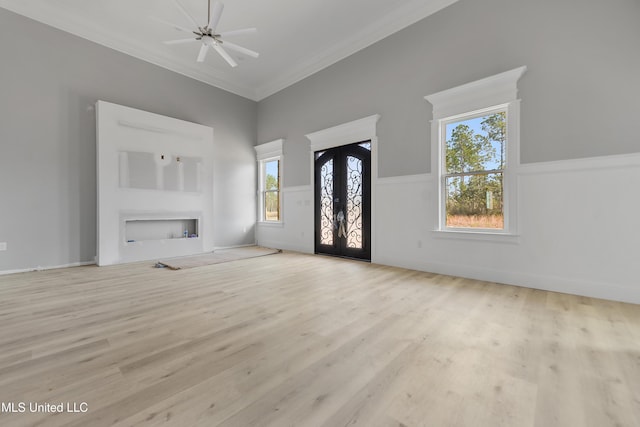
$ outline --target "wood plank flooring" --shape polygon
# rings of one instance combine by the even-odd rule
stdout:
[[[152,268],[150,263],[98,268],[93,266],[0,276],[0,426],[279,426],[475,426],[640,426],[640,306],[566,295],[318,256],[287,253],[179,271]],[[86,412],[30,412],[29,404],[68,404],[86,403]],[[10,403],[18,411],[22,401],[26,412],[8,412]]]

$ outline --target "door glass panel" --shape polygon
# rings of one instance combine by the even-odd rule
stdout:
[[[330,159],[322,165],[320,175],[320,185],[321,189],[320,200],[320,243],[324,245],[333,245],[334,241],[334,223],[333,219],[334,207],[334,191],[333,187],[334,175],[334,168],[333,159]]]
[[[347,224],[347,247],[352,248],[361,249],[363,244],[362,239],[363,189],[363,163],[361,159],[351,156],[347,156],[346,170],[347,176],[346,218]]]

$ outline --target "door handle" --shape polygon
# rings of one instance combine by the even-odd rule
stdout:
[[[337,226],[338,232],[338,237],[342,237],[346,238],[347,236],[345,224],[345,216],[343,210],[340,210],[336,216],[337,222],[338,222]]]

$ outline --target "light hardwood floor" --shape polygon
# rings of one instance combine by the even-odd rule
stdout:
[[[640,306],[527,289],[325,257],[288,253],[180,271],[152,268],[150,263],[101,268],[90,266],[0,277],[0,402],[88,403],[87,413],[28,413],[0,413],[0,426],[42,425],[101,426],[163,425],[186,426],[485,426],[640,426]]]

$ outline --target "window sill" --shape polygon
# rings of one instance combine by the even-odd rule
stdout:
[[[283,228],[284,226],[284,222],[280,221],[258,221],[257,224],[259,227],[276,228]]]
[[[498,243],[519,244],[519,235],[510,233],[485,231],[453,230],[433,230],[432,232],[434,237],[437,238],[461,240],[481,241]]]

